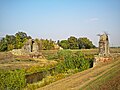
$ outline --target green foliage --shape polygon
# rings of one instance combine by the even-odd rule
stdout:
[[[95,47],[89,39],[85,38],[79,38],[78,41],[79,49],[83,48],[87,49],[94,48]]]
[[[72,52],[68,51],[62,50],[64,51],[60,51],[59,54],[60,56],[64,56],[63,59],[64,57],[64,61],[61,61],[56,67],[56,71],[59,73],[67,72],[69,69],[79,69],[77,70],[82,71],[86,69],[90,68],[91,62],[88,60],[86,60],[84,55],[80,52],[74,53],[70,53]]]
[[[32,39],[31,38],[30,36],[26,36],[28,35],[24,32],[18,32],[14,35],[7,35],[3,38],[0,40],[0,51],[8,51],[14,49],[18,49],[22,48],[22,47],[24,44],[28,39]],[[77,39],[76,37],[72,36],[71,36],[66,40],[59,41],[58,39],[58,42],[57,42],[59,46],[60,46],[64,49],[79,49],[83,48],[88,49],[93,48],[95,47],[89,39],[85,38],[81,38]],[[36,41],[39,47],[39,50],[54,50],[55,48],[55,42],[50,39],[51,40],[46,39],[42,39],[38,40],[40,39],[35,39],[35,43]]]
[[[25,74],[24,70],[16,70],[12,71],[8,70],[9,71],[4,70],[0,70],[0,90],[20,90],[26,85],[25,78]]]
[[[46,39],[47,40],[41,39],[42,43],[42,50],[49,50],[54,49],[54,40],[53,42],[50,38],[50,40]]]
[[[69,45],[70,47],[68,48],[73,49],[78,49],[78,47],[77,38],[73,36],[69,37],[71,38],[68,38]]]
[[[59,44],[62,48],[66,49],[69,49],[70,46],[68,40],[62,40],[60,43],[58,40],[58,46]]]
[[[16,36],[12,35],[7,35],[3,38],[0,40],[0,51],[8,51],[14,49],[19,49],[24,45],[24,41],[25,42],[32,37],[28,36],[27,35],[27,34],[23,32],[19,32],[14,35]]]
[[[52,75],[47,76],[40,81],[36,83],[31,84],[27,84],[26,88],[23,90],[34,90],[38,88],[42,87],[51,83],[61,79],[65,77],[66,77],[66,75],[61,73],[53,76],[50,76]]]
[[[58,58],[61,60],[64,60],[67,55],[68,57],[73,53],[69,50],[60,50],[56,53],[58,54]]]
[[[62,40],[57,42],[59,46],[60,45],[63,49],[80,49],[82,48],[87,49],[94,48],[96,47],[92,44],[92,40],[91,42],[88,38],[79,38],[77,39],[76,37],[72,36],[70,37],[66,40]]]
[[[14,49],[14,45],[13,44],[9,44],[7,45],[8,51]]]
[[[25,42],[29,39],[31,38],[29,37],[28,37],[26,33],[23,32],[19,32],[15,34],[16,40],[15,48],[19,49],[24,45],[24,41]]]
[[[52,55],[51,54],[49,55],[50,57],[48,58],[53,59],[59,59],[59,60],[58,64],[54,66],[50,69],[50,67],[42,70],[42,67],[41,70],[39,70],[40,68],[37,67],[33,68],[33,67],[27,70],[27,74],[29,72],[37,72],[41,71],[45,73],[46,72],[48,73],[44,75],[47,75],[40,81],[36,83],[31,84],[27,84],[26,88],[24,89],[27,90],[33,90],[37,88],[39,88],[46,85],[58,80],[70,75],[75,73],[81,71],[85,70],[91,67],[91,63],[92,59],[91,61],[92,56],[86,55],[84,55],[81,51],[73,52],[70,50],[59,50],[58,52]]]
[[[59,63],[55,68],[55,73],[65,73],[66,70],[67,72],[67,69],[64,64],[63,62]]]
[[[14,49],[16,41],[15,40],[15,36],[13,35],[6,35],[6,36],[5,40],[6,38],[7,50],[11,50]]]
[[[42,39],[38,40],[40,39],[35,39],[35,41],[38,45],[39,46],[39,50],[53,50],[54,48],[54,40],[53,42],[50,38],[50,40],[46,39]]]
[[[25,72],[27,75],[32,74],[38,72],[47,71],[48,69],[49,67],[50,69],[50,66],[46,67],[34,66],[31,67],[27,69],[26,70]]]
[[[87,69],[93,66],[93,63],[94,55],[84,54],[80,51],[73,52],[70,50],[60,50],[56,53],[51,55],[51,54],[46,57],[50,60],[53,59],[51,60],[55,59],[53,60],[59,60],[59,62],[57,66],[56,67],[56,71],[54,72],[62,72],[63,73],[68,71],[66,70],[73,69],[78,69],[80,71]]]
[[[48,55],[47,58],[47,60],[57,60],[58,58],[58,54],[51,54],[53,55]]]
[[[53,50],[54,48],[54,40],[53,42],[50,38],[50,40],[46,39],[37,39],[36,37],[35,42],[37,43],[39,50]]]
[[[6,38],[2,38],[2,40],[0,42],[0,51],[6,51],[7,49],[7,43],[5,39]]]

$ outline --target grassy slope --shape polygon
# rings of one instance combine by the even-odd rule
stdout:
[[[105,88],[107,88],[107,90],[117,90],[120,89],[120,81],[118,77],[120,77],[120,54],[119,57],[115,58],[113,61],[106,63],[99,64],[99,65],[95,67],[85,71],[77,73],[66,78],[55,82],[51,84],[44,87],[37,89],[40,90],[80,90],[78,89],[83,90],[106,90]]]
[[[93,81],[92,79],[89,83],[85,84],[82,88],[79,89],[82,90],[120,90],[120,77],[119,79],[120,75],[120,67],[119,69],[120,65],[120,62],[116,63],[118,64],[114,64],[109,68],[107,69],[109,70],[106,70],[99,75],[94,78],[93,77]]]

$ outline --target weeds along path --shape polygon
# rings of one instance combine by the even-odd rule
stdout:
[[[80,90],[78,89],[85,90],[83,89],[87,90],[83,87],[89,86],[88,85],[101,77],[106,75],[106,76],[112,72],[117,73],[115,72],[120,72],[120,67],[119,69],[120,65],[120,54],[119,57],[118,57],[114,60],[108,63],[102,64],[99,65],[95,67],[88,70],[86,70],[82,72],[77,73],[68,77],[55,82],[44,87],[37,89],[38,90]]]

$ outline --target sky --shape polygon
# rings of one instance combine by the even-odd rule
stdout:
[[[120,46],[120,0],[0,0],[0,37],[2,37],[6,35],[6,34],[13,35],[19,31],[25,32],[33,38],[37,38],[50,39],[54,40],[54,41],[66,39],[70,37],[70,36],[74,36],[78,38],[81,37],[86,37],[90,39],[96,46],[98,46],[99,36],[96,35],[106,32],[109,34],[110,46]]]

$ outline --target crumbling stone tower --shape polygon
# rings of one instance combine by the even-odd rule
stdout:
[[[37,52],[39,52],[39,47],[36,41],[32,39],[29,39],[29,40],[25,42],[24,46],[22,47],[22,51],[26,53]]]
[[[108,35],[105,33],[101,35],[98,36],[100,36],[99,45],[99,55],[102,56],[108,56],[110,54],[109,49],[109,42]]]
[[[24,46],[22,48],[22,53],[28,53],[32,52],[32,44],[33,40],[31,39],[29,39],[29,40],[25,42]]]

